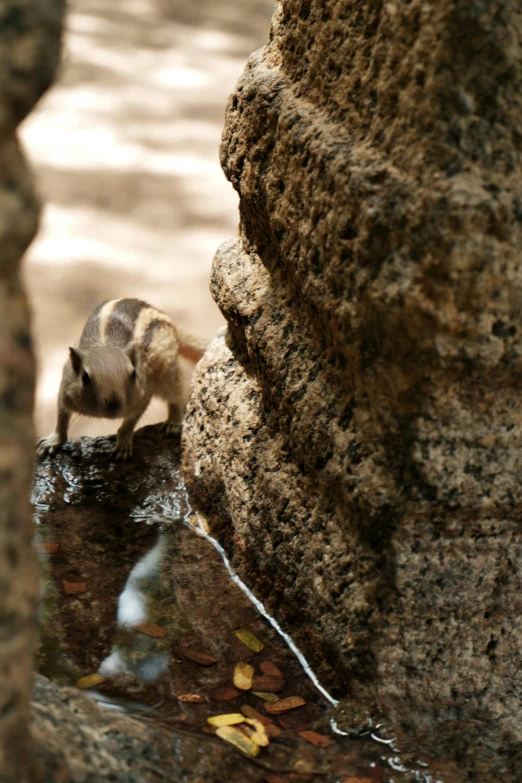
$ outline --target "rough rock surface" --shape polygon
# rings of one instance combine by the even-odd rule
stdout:
[[[37,231],[39,203],[34,191],[32,178],[18,143],[16,128],[50,84],[59,60],[63,0],[30,0],[26,2],[4,0],[0,5],[0,781],[8,783],[25,783],[29,776],[32,756],[29,747],[28,721],[32,658],[36,642],[36,615],[38,588],[36,564],[30,548],[30,516],[28,499],[34,446],[32,420],[34,369],[27,304],[20,278],[20,259]]]
[[[277,5],[268,46],[253,55],[228,105],[222,148],[222,167],[241,197],[239,238],[220,248],[214,262],[211,291],[229,323],[196,369],[184,432],[184,467],[190,490],[243,577],[311,655],[321,676],[344,697],[340,720],[357,723],[356,714],[384,713],[397,732],[472,774],[480,769],[486,780],[516,779],[522,766],[522,691],[518,680],[522,659],[521,575],[522,419],[519,388],[522,378],[521,273],[522,18],[518,5],[478,0],[409,1],[281,0]]]
[[[98,707],[93,699],[72,688],[60,688],[45,678],[36,676],[33,709],[33,731],[38,747],[38,761],[43,771],[43,780],[48,783],[101,783],[108,780],[117,783],[159,783],[163,781],[194,783],[218,783],[224,779],[239,783],[245,780],[244,762],[240,755],[225,747],[217,739],[199,736],[191,732],[162,727],[151,722],[142,722],[120,713]]]

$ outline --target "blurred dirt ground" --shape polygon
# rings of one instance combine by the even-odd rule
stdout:
[[[70,3],[61,78],[22,127],[22,138],[46,204],[40,234],[26,256],[25,275],[33,310],[33,324],[39,367],[35,421],[38,435],[53,430],[57,392],[68,345],[78,339],[89,312],[103,300],[127,296],[141,297],[170,314],[178,323],[199,336],[210,338],[223,322],[207,287],[213,254],[221,242],[235,234],[237,226],[237,197],[219,167],[218,150],[226,102],[251,52],[267,42],[273,0],[83,0]],[[112,433],[116,428],[114,421],[84,420],[72,424],[71,436]],[[153,404],[141,423],[151,423],[165,416],[162,403]]]

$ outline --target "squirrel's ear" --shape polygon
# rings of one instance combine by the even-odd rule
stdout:
[[[82,365],[83,355],[79,350],[69,346],[69,352],[72,365],[75,372],[78,373],[80,372]]]
[[[124,352],[128,357],[133,366],[137,365],[136,364],[137,356],[137,347],[135,341],[131,341],[123,348]]]

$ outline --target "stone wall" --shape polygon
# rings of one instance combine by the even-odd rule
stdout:
[[[59,59],[63,0],[4,0],[0,5],[0,781],[7,783],[25,783],[33,772],[28,730],[32,659],[36,643],[36,615],[38,594],[37,567],[30,543],[31,535],[29,496],[34,448],[32,417],[34,370],[27,303],[20,279],[20,259],[37,231],[39,208],[31,174],[19,145],[16,132],[17,127],[51,83]]]
[[[213,268],[211,290],[229,325],[212,343],[196,372],[184,430],[185,470],[191,492],[241,575],[310,655],[321,677],[342,698],[345,726],[359,714],[384,713],[398,733],[439,757],[452,758],[468,773],[481,768],[486,780],[520,771],[522,698],[518,678],[522,663],[521,558],[522,323],[521,56],[522,15],[519,5],[477,0],[388,0],[279,0],[268,44],[251,58],[228,105],[221,152],[223,169],[240,196],[239,237],[218,249]]]

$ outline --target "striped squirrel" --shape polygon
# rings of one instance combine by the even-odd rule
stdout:
[[[132,443],[134,428],[154,395],[168,401],[168,418],[163,426],[169,434],[179,430],[183,415],[182,387],[179,354],[195,362],[201,358],[206,346],[205,342],[184,334],[166,314],[138,299],[119,299],[106,302],[97,307],[88,319],[77,347],[69,347],[69,359],[65,363],[59,392],[56,431],[37,443],[37,456],[51,455],[67,441],[69,424],[72,413],[76,412],[90,416],[112,419],[123,418],[113,452],[117,459],[125,459],[132,456]]]

